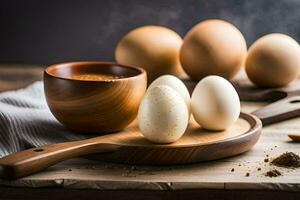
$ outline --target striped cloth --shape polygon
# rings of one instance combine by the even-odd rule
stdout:
[[[53,143],[83,139],[87,137],[67,130],[56,120],[49,110],[45,100],[43,88],[43,83],[40,81],[31,85],[24,89],[0,93],[0,157],[25,149]]]

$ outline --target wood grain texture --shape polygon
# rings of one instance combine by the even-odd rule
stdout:
[[[142,69],[137,67],[131,67],[104,62],[74,62],[72,63],[66,63],[49,66],[44,73],[44,86],[46,99],[49,107],[54,116],[64,125],[70,129],[82,132],[96,132],[100,134],[118,131],[124,128],[134,120],[137,114],[139,104],[145,92],[147,84],[146,72]],[[71,78],[74,75],[86,74],[84,73],[103,74],[110,74],[118,76],[122,76],[125,78],[104,81],[82,80],[75,80]]]
[[[300,95],[298,96],[289,96],[280,100],[270,104],[260,109],[253,112],[251,113],[253,114],[260,118],[263,124],[263,125],[267,125],[278,122],[293,118],[298,117],[300,116]]]
[[[4,64],[0,64],[0,92],[11,90],[19,89],[27,86],[33,82],[36,81],[42,80],[43,76],[43,70],[44,70],[42,66],[30,65],[22,65]]]
[[[216,192],[223,191],[227,193],[221,194],[221,198],[230,198],[227,192],[236,191],[246,191],[240,196],[244,198],[249,196],[249,192],[253,194],[253,199],[262,193],[266,192],[270,194],[270,198],[278,198],[278,194],[284,194],[281,199],[287,199],[288,197],[284,191],[293,191],[289,193],[298,196],[300,191],[300,170],[287,170],[280,168],[284,175],[274,178],[265,177],[263,174],[268,170],[273,168],[263,161],[267,153],[271,158],[286,151],[292,151],[300,154],[299,147],[299,143],[291,142],[287,135],[290,133],[300,133],[300,118],[295,118],[289,120],[264,127],[260,138],[258,142],[251,150],[244,154],[220,160],[187,165],[152,166],[139,166],[96,161],[79,158],[69,160],[48,168],[38,173],[33,174],[24,178],[13,181],[8,181],[0,179],[0,185],[7,190],[0,189],[3,198],[8,197],[19,199],[23,199],[26,197],[25,193],[29,195],[28,199],[32,198],[33,196],[37,198],[56,195],[58,193],[53,189],[57,188],[61,190],[61,196],[65,198],[65,192],[70,190],[70,194],[74,191],[93,191],[97,192],[110,191],[117,196],[126,195],[121,192],[127,189],[135,192],[140,189],[142,196],[145,189],[151,193],[158,190],[167,191],[173,190],[186,191],[203,191],[202,198],[208,191],[212,191],[213,197]],[[261,108],[268,103],[259,102],[241,102],[242,111],[248,113]],[[13,81],[3,86],[3,90],[7,90],[13,85]],[[27,78],[16,81],[22,84],[29,84]],[[9,68],[0,76],[2,77],[12,73]],[[35,188],[31,191],[27,190],[18,192],[18,188]],[[17,70],[24,71],[24,73],[32,73],[24,67]],[[250,172],[250,177],[245,177],[246,172]],[[257,171],[258,166],[262,168],[261,171]],[[236,168],[234,172],[230,172],[232,168]],[[174,197],[178,197],[176,192]],[[290,198],[295,200],[295,196]],[[169,192],[166,196],[170,197]]]
[[[269,165],[263,162],[266,154],[272,157],[286,151],[300,152],[298,143],[292,143],[286,134],[293,133],[300,133],[300,117],[268,126],[263,128],[261,136],[257,144],[247,153],[232,157],[215,161],[197,163],[197,164],[173,166],[141,166],[117,164],[90,160],[83,158],[72,159],[50,167],[38,173],[33,174],[24,178],[13,181],[8,181],[0,179],[0,193],[4,200],[6,198],[26,199],[26,194],[29,195],[28,199],[37,199],[49,197],[52,198],[53,194],[58,198],[60,196],[65,199],[65,195],[69,190],[69,194],[78,194],[86,191],[93,192],[92,196],[104,194],[102,192],[110,191],[115,194],[114,199],[118,196],[122,198],[126,196],[122,191],[140,191],[141,196],[145,196],[145,190],[150,194],[158,190],[167,191],[193,191],[198,194],[196,198],[203,197],[210,191],[213,196],[217,193],[221,192],[220,198],[231,199],[241,197],[245,199],[252,192],[254,198],[263,193],[268,192],[270,199],[278,198],[281,194],[283,199],[288,199],[287,192],[283,191],[293,191],[288,194],[299,195],[300,189],[300,170],[285,170],[280,168],[285,175],[274,178],[265,177],[263,174],[270,169]],[[267,103],[259,102],[241,102],[243,112],[250,112],[262,108]],[[27,70],[21,67],[15,70],[12,65],[5,73],[1,74],[0,79],[13,71],[25,71],[32,74],[32,70]],[[27,84],[31,83],[26,77],[17,81],[18,83]],[[14,82],[12,80],[9,84],[3,85],[3,90],[8,90]],[[232,193],[233,190],[238,191],[246,191],[240,195]],[[245,177],[246,172],[250,172],[250,177]],[[262,168],[262,171],[257,171],[258,166]],[[232,168],[236,168],[234,172],[230,172]],[[55,190],[60,189],[61,195]],[[203,191],[203,195],[196,192]],[[170,197],[170,193],[167,193],[167,197]],[[178,197],[176,192],[174,198]],[[265,197],[260,196],[262,200]],[[295,196],[289,199],[295,199]],[[184,197],[188,197],[185,193]]]
[[[23,187],[33,187],[42,190],[46,187],[72,189],[109,190],[113,190],[116,194],[120,194],[120,190],[139,190],[164,191],[189,190],[200,191],[204,189],[213,189],[217,191],[223,190],[227,191],[238,190],[255,191],[259,190],[261,191],[272,190],[269,192],[278,191],[296,191],[300,192],[300,169],[293,170],[278,168],[284,175],[274,178],[264,176],[265,171],[275,168],[264,162],[267,153],[271,159],[286,151],[300,152],[298,143],[292,143],[286,134],[300,132],[300,117],[294,119],[271,125],[263,128],[261,136],[257,144],[251,150],[244,154],[224,159],[213,161],[193,164],[160,166],[115,164],[110,162],[101,162],[82,158],[72,159],[58,164],[40,172],[18,180],[12,181],[0,180],[0,185],[6,186]],[[245,112],[251,112],[264,106],[264,103],[246,102],[242,102],[242,110]],[[249,177],[244,176],[246,173],[250,173]],[[233,167],[235,172],[230,172]],[[260,167],[261,171],[256,170]]]
[[[215,132],[208,131],[201,129],[197,123],[192,119],[188,129],[183,137],[178,141],[174,143],[165,145],[160,145],[149,142],[143,137],[139,131],[136,121],[131,124],[128,128],[121,132],[79,141],[48,145],[15,153],[0,159],[0,177],[10,179],[14,179],[28,175],[46,168],[63,160],[94,153],[113,152],[100,156],[102,160],[107,160],[115,162],[134,164],[166,165],[175,164],[185,164],[218,159],[239,154],[249,150],[257,141],[260,135],[262,125],[259,119],[251,115],[242,113],[239,120],[231,127],[225,131]]]

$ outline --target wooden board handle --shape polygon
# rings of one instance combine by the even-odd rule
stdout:
[[[263,108],[253,112],[251,113],[253,114],[260,118],[264,126],[265,125],[266,125],[278,122],[292,118],[300,116],[300,96],[291,96],[278,101],[274,103],[268,105],[264,107]]]
[[[0,159],[0,177],[4,179],[15,179],[26,176],[44,169],[55,164],[64,160],[89,154],[94,153],[108,152],[116,150],[120,146],[103,142],[102,144],[101,139],[92,138],[92,139],[54,144],[44,146],[30,149],[14,153]]]

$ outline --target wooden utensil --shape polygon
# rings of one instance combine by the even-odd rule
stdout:
[[[197,123],[192,118],[188,129],[183,137],[175,143],[164,145],[159,145],[148,142],[140,133],[135,121],[122,132],[107,135],[80,141],[62,143],[49,145],[30,149],[12,154],[0,159],[0,177],[8,179],[13,179],[25,176],[44,169],[61,161],[71,158],[96,153],[107,152],[111,152],[104,155],[103,159],[116,162],[134,164],[168,165],[175,164],[184,164],[210,160],[218,159],[242,153],[249,150],[257,141],[261,132],[262,125],[259,119],[252,115],[241,113],[240,117],[236,123],[226,131],[218,132],[212,132],[201,129]]]
[[[83,132],[101,132],[101,133],[118,131],[124,128],[134,120],[137,114],[139,104],[145,92],[147,84],[146,72],[142,68],[126,66],[107,62],[72,62],[53,65],[45,69],[44,74],[44,87],[46,99],[49,107],[53,115],[65,126],[72,130]],[[78,75],[98,77],[98,79],[90,80],[77,80]],[[118,76],[118,78],[100,80],[102,75]]]
[[[237,91],[241,100],[250,101],[261,101],[274,102],[252,113],[260,118],[263,124],[266,125],[300,116],[300,79],[293,82],[289,85],[285,87],[279,88],[259,88],[253,85],[248,79],[243,78],[232,81],[233,85]],[[190,80],[184,80],[184,82],[187,86],[191,94],[197,82]]]
[[[233,80],[232,83],[237,91],[241,100],[245,101],[266,102],[272,102],[285,98],[293,96],[296,96],[300,95],[300,79],[298,79],[294,81],[287,86],[278,88],[261,88],[256,86],[252,83],[246,78],[241,78],[239,79]]]
[[[290,138],[295,142],[300,142],[300,134],[288,134],[289,139]]]
[[[262,120],[263,125],[266,125],[277,122],[300,116],[300,79],[296,80],[287,86],[280,88],[259,88],[255,86],[247,79],[240,79],[233,81],[233,85],[234,85],[239,95],[242,100],[251,101],[269,101],[274,102],[256,111],[251,113],[257,116]]]

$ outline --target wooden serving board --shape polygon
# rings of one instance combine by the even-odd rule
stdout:
[[[262,126],[261,121],[256,117],[249,114],[241,113],[240,117],[234,125],[225,131],[214,132],[201,129],[197,123],[191,118],[190,124],[184,136],[176,143],[161,145],[148,142],[140,133],[136,122],[134,122],[122,132],[97,137],[86,140],[49,145],[31,149],[15,153],[0,159],[0,177],[9,179],[13,179],[25,176],[44,169],[59,162],[67,159],[95,153],[107,153],[98,157],[104,160],[122,163],[159,165],[182,164],[192,163],[223,158],[239,154],[249,150],[257,141],[260,135]]]

